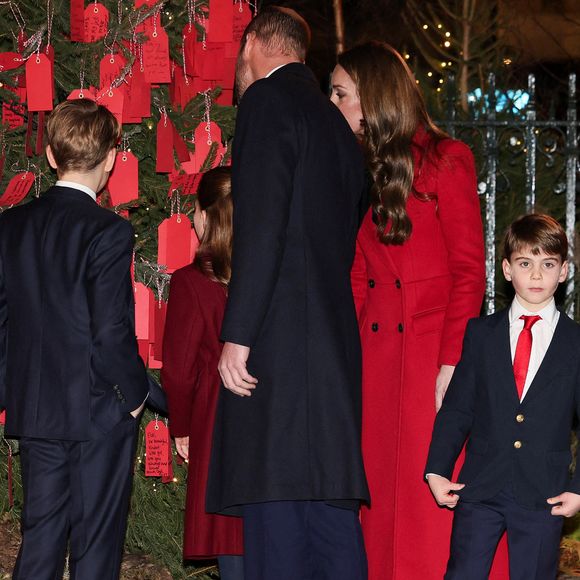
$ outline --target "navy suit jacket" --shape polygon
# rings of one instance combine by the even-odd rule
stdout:
[[[133,295],[130,272],[134,239],[133,228],[128,221],[99,206],[85,192],[65,187],[53,187],[39,198],[0,214],[0,408],[6,407],[6,433],[13,436],[73,440],[88,440],[108,432],[129,412],[140,406],[148,392],[147,373],[139,356],[134,329]]]
[[[539,369],[521,404],[517,394],[511,359],[508,310],[470,321],[465,336],[462,356],[436,419],[425,472],[438,474],[451,479],[454,464],[466,440],[466,459],[457,481],[466,485],[459,493],[462,501],[481,501],[492,497],[511,483],[516,501],[523,506],[534,509],[547,509],[546,499],[568,490],[580,494],[580,469],[570,480],[569,467],[571,462],[570,439],[572,426],[580,414],[580,327],[562,311],[552,340]]]

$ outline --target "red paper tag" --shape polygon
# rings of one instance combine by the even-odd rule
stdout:
[[[84,12],[84,42],[90,43],[95,42],[105,37],[108,31],[109,13],[106,7],[99,3],[91,3],[86,8]]]
[[[147,365],[148,368],[153,369],[161,369],[163,365],[161,361],[157,360],[154,355],[154,343],[149,342],[149,345]]]
[[[127,102],[124,108],[123,117],[123,122],[141,122],[141,118],[147,118],[151,116],[151,86],[146,81],[138,58],[133,64],[129,80],[129,85],[126,89],[125,101]]]
[[[134,286],[135,302],[135,331],[137,339],[149,342],[150,336],[151,318],[155,302],[155,298],[152,290],[140,282],[136,282]]]
[[[208,155],[212,143],[217,142],[221,145],[221,130],[217,124],[212,121],[209,125],[209,133],[207,130],[207,123],[201,123],[196,129],[194,134],[195,142],[195,161],[197,168],[195,172],[197,173],[203,165]],[[216,157],[216,163],[219,162],[219,157]]]
[[[108,54],[101,59],[99,68],[100,74],[100,86],[102,90],[109,89],[114,81],[119,78],[126,64],[126,60],[119,54]],[[119,90],[123,90],[124,85],[122,83],[118,88]]]
[[[155,420],[151,420],[145,428],[146,455],[145,466],[145,475],[156,477],[168,477],[171,470],[171,464],[170,441],[169,430],[163,421]]]
[[[53,101],[52,97],[53,91],[52,65],[48,57],[43,53],[31,56],[27,61],[26,66],[26,78],[28,97],[28,111],[41,111],[52,110],[53,106]]]
[[[154,359],[161,362],[162,360],[162,348],[164,333],[167,308],[167,302],[158,300],[154,307],[155,338],[153,346],[153,355]]]
[[[67,100],[83,99],[87,99],[92,101],[96,101],[96,90],[93,86],[88,88],[74,90],[68,95]]]
[[[117,88],[114,89],[106,90],[96,97],[97,102],[105,107],[116,117],[117,121],[121,124],[123,120],[122,117],[124,97],[123,92]]]
[[[4,193],[0,198],[0,207],[8,207],[20,203],[26,196],[30,190],[34,182],[34,174],[31,172],[24,172],[14,176],[8,184],[7,188]]]
[[[111,199],[113,205],[123,204],[138,199],[138,161],[133,153],[126,151],[121,151],[117,153],[115,165],[110,175],[107,186]]]
[[[167,35],[163,27],[158,25],[154,31],[150,33],[149,38],[143,45],[143,59],[145,80],[150,83],[171,83],[169,49],[169,43]]]
[[[208,42],[231,42],[233,39],[233,24],[234,6],[231,0],[209,0],[209,18],[206,22],[206,37]]]
[[[245,2],[239,2],[234,6],[233,13],[233,40],[238,43],[242,38],[246,27],[252,19],[253,15],[249,3]]]
[[[181,173],[175,173],[171,178],[171,186],[168,195],[172,196],[176,190],[182,195],[192,195],[196,193],[202,174],[198,173],[193,174]]]
[[[23,66],[24,62],[20,54],[13,52],[5,52],[0,54],[0,71],[5,72]]]
[[[158,228],[158,263],[166,266],[169,273],[190,263],[191,239],[191,223],[187,216],[180,214],[174,214],[173,216],[163,221]]]
[[[222,43],[207,43],[207,48],[204,56],[201,77],[207,80],[220,80],[224,77],[225,69],[224,63],[225,51],[225,45]]]
[[[6,414],[5,411],[1,411],[3,412],[0,412],[0,425],[4,425],[5,423]]]
[[[2,120],[3,124],[8,125],[9,129],[12,129],[20,127],[24,125],[25,106],[19,103],[11,101],[2,103]]]
[[[159,173],[169,173],[174,170],[173,145],[173,125],[168,117],[162,114],[157,125],[157,137],[156,141],[157,147],[156,172]]]
[[[179,162],[189,161],[189,151],[184,141],[173,124],[173,145]]]
[[[84,0],[70,0],[70,41],[84,42]]]

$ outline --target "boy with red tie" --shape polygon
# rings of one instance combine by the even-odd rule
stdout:
[[[518,219],[509,227],[504,240],[503,274],[514,286],[516,296],[509,309],[469,322],[465,336],[462,356],[436,419],[426,469],[428,484],[438,504],[455,510],[450,555],[445,579],[450,580],[487,579],[497,544],[503,533],[507,531],[511,580],[546,580],[556,577],[563,515],[568,518],[580,511],[580,471],[570,480],[570,433],[575,417],[580,417],[580,326],[556,308],[553,296],[559,284],[566,279],[568,271],[566,234],[557,221],[547,215],[531,214]],[[455,462],[466,440],[466,458],[457,483],[450,481]]]

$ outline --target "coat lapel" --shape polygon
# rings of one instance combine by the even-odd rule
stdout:
[[[532,400],[544,389],[550,384],[552,380],[562,369],[562,362],[574,359],[574,353],[571,348],[575,343],[572,331],[575,323],[571,321],[565,313],[560,312],[560,316],[551,342],[539,368],[521,404],[525,404]]]
[[[492,347],[495,351],[494,359],[497,364],[497,373],[502,379],[499,384],[506,384],[507,394],[514,403],[519,404],[511,356],[511,350],[509,328],[509,308],[499,313],[495,321],[496,325],[491,337],[492,343]]]

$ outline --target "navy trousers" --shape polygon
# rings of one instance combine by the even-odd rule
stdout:
[[[119,575],[131,488],[138,421],[129,415],[100,439],[81,442],[26,438],[20,439],[20,453],[24,498],[24,504],[21,518],[22,542],[13,574],[14,580],[55,580],[62,579],[67,548],[70,540],[69,568],[71,580],[117,580]]]
[[[244,531],[244,564],[245,580],[367,580],[367,564],[360,524],[357,511],[332,506],[320,501],[282,501],[245,505],[243,509]]]
[[[531,510],[518,505],[510,491],[502,491],[492,499],[480,502],[464,502],[460,500],[455,509],[453,524],[450,555],[445,580],[487,580],[497,545],[503,533],[507,531],[510,573],[510,580],[556,580],[558,568],[559,548],[563,518],[551,515],[550,510]]]

